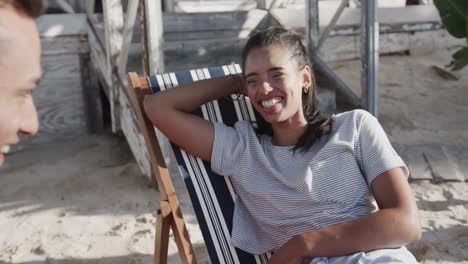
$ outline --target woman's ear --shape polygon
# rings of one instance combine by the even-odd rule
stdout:
[[[302,87],[308,87],[312,86],[313,82],[313,78],[312,74],[311,69],[307,64],[302,70],[301,75],[302,73]]]

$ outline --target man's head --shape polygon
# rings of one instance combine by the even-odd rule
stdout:
[[[32,96],[32,91],[36,87],[41,76],[40,51],[41,49],[39,36],[34,19],[38,17],[43,11],[46,5],[44,0],[0,0],[0,167],[3,163],[4,159],[4,153],[8,152],[9,147],[14,144],[18,143],[20,134],[28,135],[32,135],[36,133],[38,129],[38,119],[36,110]]]

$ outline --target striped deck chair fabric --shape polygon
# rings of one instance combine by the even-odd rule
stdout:
[[[234,247],[231,240],[232,224],[236,191],[230,181],[229,177],[223,177],[212,172],[210,164],[194,156],[187,153],[175,145],[171,144],[182,176],[187,187],[208,252],[212,264],[222,263],[237,264],[266,263],[270,254],[255,256]],[[249,120],[255,128],[259,122],[265,122],[254,110],[248,99],[242,96],[233,95],[207,103],[193,113],[213,122],[221,122],[232,127],[239,120]],[[175,86],[209,78],[242,73],[238,64],[225,66],[200,69],[181,72],[161,74],[147,77],[153,94]]]

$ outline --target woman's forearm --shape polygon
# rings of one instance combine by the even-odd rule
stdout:
[[[372,214],[357,219],[332,226],[316,231],[312,231],[294,236],[285,244],[275,252],[268,264],[275,264],[290,263],[299,264],[305,259],[309,259],[317,257],[330,257],[350,255],[359,252],[367,252],[379,249],[388,248],[394,248],[402,246],[419,239],[420,235],[420,229],[418,221],[418,217],[413,216],[411,212],[405,212],[395,208],[390,209],[384,209]]]
[[[365,252],[386,248],[393,248],[402,246],[419,239],[421,233],[417,215],[413,216],[409,213],[396,208],[384,209],[370,215],[351,221],[343,223],[316,231],[300,235],[300,239],[304,244],[304,251],[301,255],[307,257],[330,256],[338,256],[347,255],[362,251]]]
[[[349,221],[315,231],[299,235],[294,240],[303,250],[301,256],[309,257],[324,256],[336,256],[347,255],[359,252],[366,252],[378,249],[399,247],[415,241],[419,239],[421,235],[421,230],[418,209],[405,175],[400,167],[396,167],[388,170],[376,177],[371,184],[371,190],[379,206],[380,210],[374,213]]]
[[[169,108],[189,113],[207,102],[242,91],[243,80],[241,76],[237,75],[230,75],[221,77],[197,81],[192,83],[178,86],[152,95],[146,97],[144,101],[146,112],[151,115],[160,113],[162,114]],[[162,112],[157,110],[163,109],[164,108]]]

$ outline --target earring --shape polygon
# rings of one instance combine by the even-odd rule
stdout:
[[[309,87],[303,87],[303,91],[306,95],[308,93],[309,89]]]

